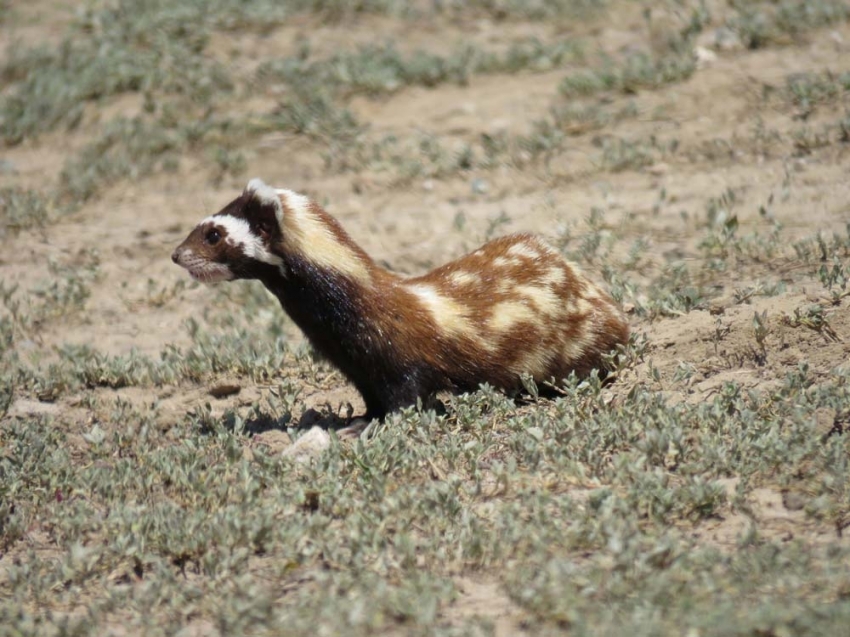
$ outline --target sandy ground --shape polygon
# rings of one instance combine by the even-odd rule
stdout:
[[[786,139],[803,125],[792,107],[763,99],[765,87],[781,87],[790,73],[850,67],[850,28],[843,26],[814,32],[801,41],[755,51],[721,49],[687,81],[662,89],[608,97],[608,108],[634,102],[639,116],[614,123],[601,132],[575,135],[548,166],[505,167],[439,179],[418,179],[398,185],[385,173],[328,174],[315,148],[284,135],[248,140],[242,150],[249,161],[245,175],[214,184],[207,164],[187,156],[176,173],[120,183],[70,216],[55,219],[46,227],[0,238],[0,278],[29,291],[50,278],[48,263],[81,264],[96,250],[100,266],[83,311],[45,323],[27,346],[48,361],[54,348],[67,344],[94,344],[106,354],[125,354],[133,350],[156,356],[167,344],[186,345],[185,320],[200,317],[222,298],[204,286],[181,286],[186,274],[170,262],[170,253],[197,221],[226,204],[251,176],[316,196],[370,254],[401,272],[415,274],[474,248],[485,237],[489,223],[503,213],[509,218],[496,232],[534,231],[555,239],[561,229],[570,228],[575,244],[587,233],[590,210],[599,207],[615,239],[611,254],[621,259],[636,239],[649,245],[642,268],[650,273],[672,255],[687,264],[698,259],[707,201],[730,189],[735,192],[740,234],[769,231],[769,221],[758,212],[763,205],[784,228],[783,241],[842,230],[850,215],[850,149],[839,142],[801,154]],[[651,320],[632,315],[633,331],[647,336],[652,364],[668,379],[683,361],[698,369],[687,385],[658,386],[686,401],[704,401],[729,379],[753,388],[770,386],[804,360],[824,375],[850,355],[850,319],[843,304],[827,311],[836,338],[787,323],[795,309],[826,297],[813,271],[789,261],[787,252],[770,261],[730,268],[725,284],[705,307],[682,316]],[[381,99],[354,98],[351,109],[376,133],[429,132],[449,146],[498,130],[522,133],[563,99],[556,93],[562,71],[474,77],[468,86],[412,87]],[[139,109],[138,99],[121,96],[105,100],[78,130],[52,133],[18,146],[0,149],[0,158],[15,168],[0,175],[0,186],[55,184],[64,161],[96,133],[104,114]],[[368,40],[375,27],[411,49],[453,46],[464,28],[476,42],[498,46],[524,35],[552,35],[545,24],[500,27],[485,21],[450,29],[419,29],[398,21],[363,19],[352,29],[326,25],[312,37],[318,47],[352,46]],[[462,580],[460,600],[447,612],[460,619],[478,614],[495,618],[496,634],[515,634],[507,598],[492,581]],[[599,164],[598,136],[677,142],[677,149],[638,169],[612,171]],[[283,56],[294,48],[298,25],[289,25],[263,35],[228,35],[223,50],[240,54],[235,63],[253,69],[265,55]],[[61,3],[29,4],[15,28],[6,27],[3,37],[55,42],[71,16]],[[206,397],[208,387],[97,389],[133,401],[162,400],[162,413],[183,414]],[[807,525],[803,513],[783,505],[781,494],[766,488],[758,497],[766,524],[760,531],[792,535]],[[317,387],[304,387],[304,409],[351,402],[359,410],[359,396],[336,374]],[[616,53],[640,38],[640,12],[627,10],[619,25],[600,24],[594,38]],[[733,517],[700,527],[699,534],[720,544],[732,542],[745,523]],[[781,294],[735,303],[733,292],[760,281],[782,281],[787,287]],[[769,357],[761,363],[753,359],[753,313],[767,312]],[[12,407],[21,413],[74,408],[80,397],[71,396],[54,405],[23,397]],[[215,402],[216,411],[269,397],[264,387],[244,385],[240,395]],[[812,128],[843,116],[842,103],[817,108],[804,124]],[[626,374],[615,396],[649,373],[644,363]],[[265,432],[266,443],[283,448],[289,441],[281,432]],[[272,108],[275,98],[252,97],[251,109]],[[150,288],[169,291],[162,303],[150,304]],[[784,141],[769,143],[756,132],[775,131]],[[281,315],[294,340],[298,331]],[[591,264],[584,269],[601,281]],[[640,281],[642,271],[627,273]]]

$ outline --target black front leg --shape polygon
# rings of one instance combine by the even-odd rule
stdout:
[[[365,417],[368,420],[375,418],[382,420],[389,414],[410,406],[416,405],[418,399],[422,399],[424,404],[431,393],[418,375],[414,374],[405,374],[400,378],[396,378],[377,386],[359,389],[366,403],[367,410]]]
[[[428,406],[429,400],[435,392],[432,388],[419,377],[410,375],[401,382],[396,383],[389,386],[385,398],[384,406],[387,414],[395,412],[408,407],[415,406],[420,399],[423,406]]]
[[[362,386],[361,383],[356,383],[357,388],[365,402],[366,406],[366,412],[363,417],[367,423],[375,419],[383,421],[388,412],[384,395],[379,388],[368,385]]]

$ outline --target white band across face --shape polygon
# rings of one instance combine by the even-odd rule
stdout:
[[[274,266],[280,266],[283,262],[281,258],[268,251],[261,237],[253,233],[247,221],[230,215],[214,215],[204,219],[200,225],[208,224],[212,227],[217,227],[222,230],[226,242],[232,246],[240,248],[245,256]]]

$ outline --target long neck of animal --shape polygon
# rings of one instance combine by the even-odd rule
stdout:
[[[370,283],[371,275],[376,271],[382,271],[369,256],[345,231],[336,219],[323,210],[319,205],[300,195],[286,191],[281,191],[284,209],[282,250],[286,254],[300,256],[318,267],[325,268],[341,276],[365,285]]]
[[[284,205],[283,240],[276,252],[283,257],[284,263],[281,270],[276,269],[264,281],[267,288],[277,296],[284,309],[314,344],[327,355],[334,356],[333,350],[352,347],[362,334],[363,326],[372,323],[369,314],[374,311],[375,289],[382,288],[396,276],[377,265],[347,234],[336,220],[314,203],[300,196],[282,191],[282,201]],[[342,341],[338,346],[331,339]],[[392,303],[388,297],[383,302]]]

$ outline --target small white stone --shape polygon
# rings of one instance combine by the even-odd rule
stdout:
[[[296,440],[293,444],[286,448],[282,453],[283,456],[291,458],[297,462],[302,463],[308,463],[313,459],[319,456],[326,449],[330,446],[330,436],[322,427],[315,426]]]
[[[489,191],[489,186],[487,182],[480,178],[474,178],[471,183],[471,188],[474,194],[484,194]]]
[[[715,52],[705,47],[697,46],[694,50],[697,66],[700,69],[705,68],[716,62],[718,56]]]

